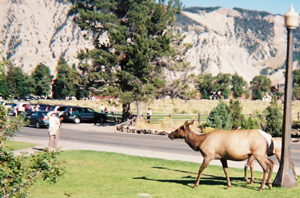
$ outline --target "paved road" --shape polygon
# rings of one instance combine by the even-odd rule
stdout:
[[[202,159],[201,154],[190,149],[183,140],[170,140],[167,136],[155,135],[127,134],[128,133],[115,132],[115,127],[107,127],[95,126],[91,124],[81,124],[63,123],[61,130],[61,137],[58,145],[63,150],[78,149],[102,151],[114,152],[142,156],[168,159],[173,160],[189,161],[194,162],[201,163]],[[31,127],[24,127],[21,132],[16,134],[15,141],[33,142],[39,145],[36,147],[47,147],[48,133],[46,128],[38,129]],[[292,159],[295,164],[297,173],[300,175],[300,143],[292,143],[291,147],[292,155]],[[243,168],[246,162],[229,162],[229,167]],[[271,158],[276,162],[277,166],[273,167],[276,173],[278,169],[278,164],[276,157]],[[209,164],[222,165],[218,160],[214,160]],[[255,169],[261,171],[261,167],[256,164]]]

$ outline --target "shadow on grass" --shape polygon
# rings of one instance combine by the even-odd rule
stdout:
[[[143,180],[160,182],[167,183],[174,183],[182,185],[191,187],[191,189],[196,181],[196,180],[198,173],[191,172],[173,169],[171,169],[163,167],[154,167],[152,168],[159,169],[181,172],[182,173],[191,174],[193,175],[188,175],[179,179],[156,179],[145,177],[136,177],[132,179],[138,179]],[[224,185],[224,189],[226,189],[227,185],[227,183],[226,176],[218,176],[207,174],[202,174],[201,177],[200,181],[199,186],[204,185],[211,185],[215,186],[220,185]],[[246,182],[243,177],[230,177],[231,184],[232,188],[233,186],[238,187],[249,189],[253,189],[253,185],[246,183]],[[260,179],[256,179],[253,183],[261,184],[262,181]]]

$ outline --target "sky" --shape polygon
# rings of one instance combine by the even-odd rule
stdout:
[[[220,6],[223,8],[228,8],[232,9],[233,7],[237,7],[252,10],[262,11],[266,11],[272,14],[278,14],[283,15],[289,11],[291,5],[292,3],[296,12],[300,13],[300,0],[181,0],[181,1],[185,7],[190,7],[194,6],[201,7],[211,7]]]

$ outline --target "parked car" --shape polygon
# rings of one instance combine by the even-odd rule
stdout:
[[[62,117],[64,122],[72,122],[76,123],[87,122],[102,123],[106,122],[106,115],[102,113],[96,111],[90,108],[86,107],[70,106],[66,106],[65,108],[64,106],[64,111],[61,116]]]
[[[17,104],[13,102],[1,101],[2,106],[3,106],[7,109],[13,109],[16,105],[17,107]]]
[[[28,122],[27,125],[28,126],[32,125],[36,127],[37,128],[43,127],[47,127],[49,126],[49,122],[48,115],[47,115],[49,111],[37,111],[33,112],[28,116],[24,119]]]
[[[70,96],[69,100],[76,101],[77,100],[75,96]]]
[[[38,106],[38,110],[41,111],[50,111],[50,109],[52,105],[46,104],[39,104],[35,105]]]

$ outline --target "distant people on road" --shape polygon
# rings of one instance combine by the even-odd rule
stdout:
[[[104,105],[102,103],[100,107],[100,112],[103,113],[104,113]]]
[[[150,123],[150,119],[152,114],[152,112],[150,108],[148,108],[147,113],[147,117],[148,123]]]
[[[105,106],[104,111],[105,115],[108,116],[108,110]]]
[[[70,108],[69,111],[70,116],[73,112],[73,108]]]
[[[60,135],[60,126],[61,124],[59,119],[56,115],[56,112],[53,111],[48,114],[49,120],[49,126],[48,130],[49,134],[49,141],[48,146],[51,147],[57,147],[58,140]]]
[[[111,115],[115,116],[114,115],[114,106],[111,106]]]

